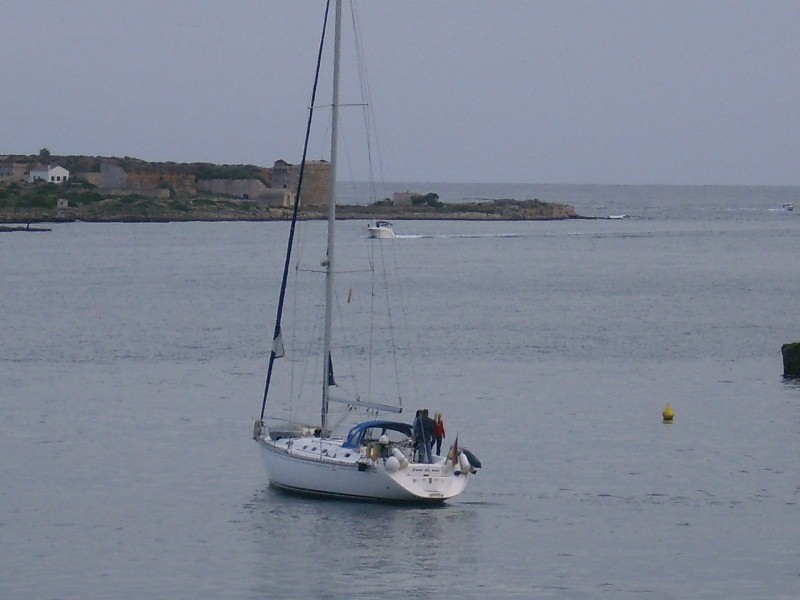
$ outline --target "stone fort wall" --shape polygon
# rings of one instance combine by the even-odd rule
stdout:
[[[204,194],[259,201],[271,206],[291,206],[294,200],[300,173],[300,166],[278,160],[271,169],[263,169],[267,183],[261,179],[198,179],[193,175],[161,168],[156,171],[141,169],[126,169],[110,161],[102,162],[99,173],[86,173],[80,174],[94,183],[102,190],[115,193],[136,193],[146,196],[163,195],[163,190],[174,189],[179,196],[197,197]],[[327,207],[330,172],[330,164],[325,161],[308,161],[305,169],[301,203],[306,207]]]

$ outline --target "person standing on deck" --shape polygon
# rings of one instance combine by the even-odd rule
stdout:
[[[432,463],[432,458],[431,451],[433,442],[434,428],[434,421],[428,415],[428,408],[422,410],[420,419],[422,434],[422,438],[419,442],[420,454],[420,461],[426,463]]]
[[[424,436],[424,432],[422,428],[422,422],[421,420],[422,410],[417,409],[414,420],[412,425],[414,460],[418,461],[422,460],[421,443]]]
[[[441,413],[436,413],[434,416],[434,425],[433,438],[436,446],[436,450],[435,454],[440,456],[441,452],[442,440],[446,437],[444,425]]]

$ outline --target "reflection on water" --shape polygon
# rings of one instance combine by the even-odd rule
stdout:
[[[263,560],[259,577],[268,577],[262,589],[278,595],[291,595],[298,581],[306,581],[312,587],[312,597],[341,598],[372,597],[380,590],[380,597],[402,597],[409,585],[413,588],[407,597],[420,598],[432,597],[442,590],[474,592],[474,573],[481,554],[481,514],[479,509],[471,505],[445,504],[435,507],[412,507],[315,498],[286,493],[268,486],[255,494],[248,508],[253,518],[255,538]],[[325,574],[314,570],[314,565],[325,565]]]

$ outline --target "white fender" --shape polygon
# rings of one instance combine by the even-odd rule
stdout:
[[[400,468],[400,462],[395,456],[391,456],[386,459],[384,464],[385,468],[388,473],[393,473],[397,472]]]
[[[469,473],[471,469],[470,463],[467,457],[464,453],[460,453],[458,460],[461,471],[465,473]]]
[[[398,448],[392,448],[392,455],[398,460],[400,468],[404,468],[408,466],[409,462],[403,454]]]

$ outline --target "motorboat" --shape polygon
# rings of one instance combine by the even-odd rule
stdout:
[[[393,229],[393,225],[388,221],[383,220],[379,220],[372,224],[372,223],[368,225],[369,238],[388,239],[396,237]]]

